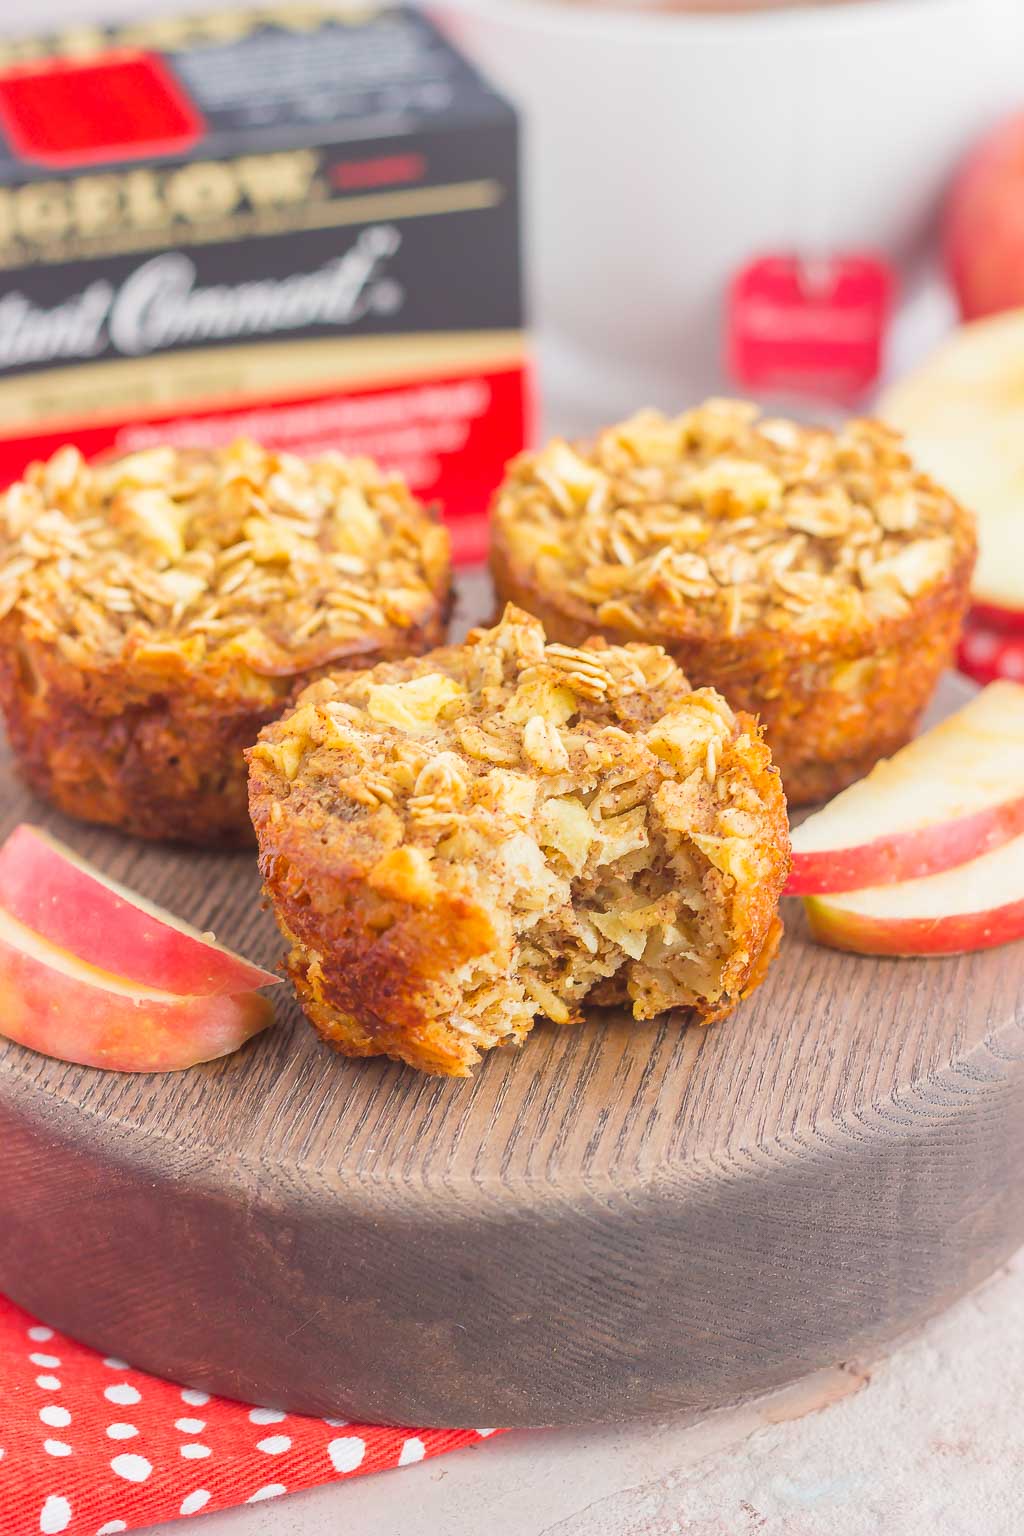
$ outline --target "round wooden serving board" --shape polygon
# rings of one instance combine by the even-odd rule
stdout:
[[[314,1414],[431,1425],[540,1425],[707,1409],[878,1347],[987,1276],[1024,1238],[1024,943],[978,955],[924,962],[849,958],[811,945],[798,903],[787,903],[787,939],[765,985],[726,1022],[703,1031],[672,1016],[645,1026],[608,1014],[575,1029],[539,1024],[521,1052],[493,1051],[470,1082],[433,1080],[383,1061],[351,1063],[320,1044],[281,987],[277,1027],[229,1059],[174,1076],[121,1076],[65,1065],[0,1041],[0,1288],[43,1319],[146,1370],[247,1401]],[[0,836],[20,820],[42,821],[107,871],[270,966],[282,949],[270,916],[260,910],[256,861],[146,846],[61,819],[25,794],[0,762]],[[963,701],[959,685],[948,683],[945,707]]]

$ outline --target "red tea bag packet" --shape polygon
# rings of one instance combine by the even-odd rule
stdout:
[[[881,259],[871,255],[839,255],[825,259],[806,259],[790,254],[758,256],[739,271],[730,286],[727,309],[727,368],[738,385],[755,392],[797,394],[849,404],[867,392],[879,378],[895,283],[891,268]]]

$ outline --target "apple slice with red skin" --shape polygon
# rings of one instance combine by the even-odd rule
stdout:
[[[130,982],[96,968],[48,941],[7,913],[0,910],[0,1034],[41,1053],[78,1064],[125,1072],[164,1072],[180,1070],[231,1053],[272,1022],[273,1012],[269,999],[251,991],[238,995],[181,996]]]
[[[172,994],[192,997],[233,995],[280,982],[279,978],[217,944],[210,935],[203,934],[105,876],[37,826],[18,825],[0,849],[0,907],[45,938],[89,964],[127,980]]]
[[[991,621],[1005,628],[1024,628],[1024,541],[1021,537],[1021,508],[1024,503],[1024,307],[955,329],[915,370],[891,387],[878,405],[878,414],[905,434],[908,448],[918,463],[977,516],[980,551],[972,582],[973,598]],[[1023,202],[1006,211],[1016,221],[1022,253],[1024,248]],[[1017,266],[1024,305],[1024,259]],[[1024,116],[1021,145],[1024,150]]]
[[[804,821],[792,834],[793,857],[786,895],[827,894],[921,878],[967,862],[1024,832],[1024,686],[1008,680],[992,683],[962,709],[908,745]]]
[[[866,955],[903,956],[939,956],[994,947],[1024,938],[1024,835],[968,863],[927,878],[853,892],[805,897],[805,907],[813,937],[825,945]]]

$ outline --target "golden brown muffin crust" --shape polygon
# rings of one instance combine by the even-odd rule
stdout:
[[[69,813],[151,837],[250,839],[242,749],[283,708],[295,685],[325,669],[421,651],[442,638],[451,594],[446,534],[397,477],[384,474],[369,461],[330,455],[310,463],[242,441],[219,453],[160,448],[89,466],[72,447],[30,470],[0,498],[0,698],[19,765],[33,786]]]
[[[759,417],[755,406],[715,400],[676,419],[647,411],[575,448],[561,441],[514,461],[492,508],[492,567],[500,599],[521,603],[543,619],[551,635],[572,644],[597,629],[616,642],[639,636],[665,644],[695,682],[718,687],[734,705],[761,715],[792,804],[833,792],[907,738],[951,653],[966,604],[976,549],[973,519],[913,465],[895,433],[875,422],[852,422],[838,434]]]
[[[292,713],[266,729],[250,754],[250,802],[268,894],[290,946],[289,969],[307,1013],[326,1039],[351,1055],[388,1054],[427,1070],[465,1075],[484,1049],[522,1040],[539,1013],[563,1024],[579,1020],[584,999],[629,1003],[640,1020],[681,1005],[708,1019],[729,1012],[756,976],[765,943],[774,944],[777,902],[788,867],[788,831],[781,785],[756,727],[709,690],[694,691],[659,646],[610,647],[600,639],[578,649],[547,643],[538,621],[510,607],[498,627],[420,658],[322,679],[302,692]]]

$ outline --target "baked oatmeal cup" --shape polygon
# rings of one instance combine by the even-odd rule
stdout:
[[[577,649],[547,642],[540,622],[510,606],[497,626],[425,656],[321,679],[302,692],[293,711],[266,728],[250,753],[250,803],[267,893],[290,949],[288,969],[306,1013],[323,1038],[348,1056],[387,1055],[429,1072],[465,1077],[484,1050],[522,1041],[540,1014],[562,1025],[579,1021],[583,1004],[628,1005],[640,1021],[674,1008],[690,1009],[704,1022],[723,1017],[757,984],[779,941],[778,902],[790,863],[785,797],[758,726],[709,689],[693,691],[673,660],[655,645],[610,646],[601,637]]]
[[[251,841],[243,751],[284,708],[295,687],[323,671],[421,652],[443,639],[451,591],[446,534],[397,477],[384,474],[371,461],[330,454],[309,462],[241,441],[224,450],[207,452],[162,447],[91,465],[72,447],[62,448],[47,464],[35,464],[0,497],[0,699],[14,756],[29,786],[68,814],[144,837],[200,843]]]
[[[735,707],[760,716],[791,805],[818,801],[838,791],[907,741],[953,652],[966,607],[976,551],[973,518],[911,462],[895,433],[878,423],[856,420],[837,433],[759,416],[756,406],[714,399],[676,419],[646,411],[575,448],[559,440],[513,461],[492,506],[492,568],[499,598],[519,604],[541,617],[551,638],[573,646],[597,631],[616,643],[638,638],[664,645],[694,684],[717,687]]]

